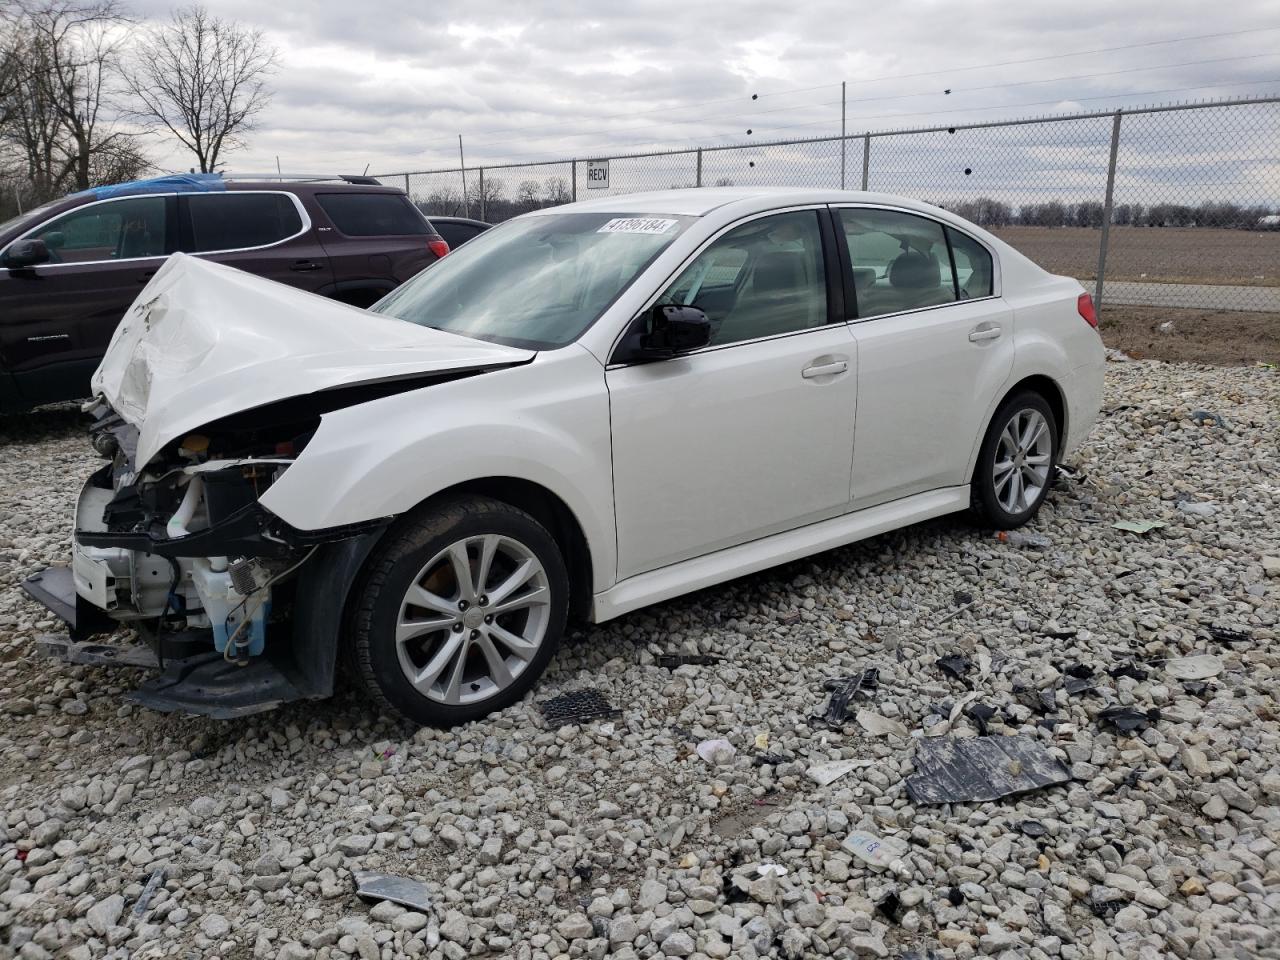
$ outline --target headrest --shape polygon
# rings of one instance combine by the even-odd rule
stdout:
[[[755,265],[752,282],[753,291],[757,293],[769,293],[794,290],[804,285],[803,253],[799,251],[778,251],[761,256]]]
[[[923,289],[940,286],[940,270],[937,261],[928,255],[915,251],[907,251],[898,256],[891,264],[889,270],[890,285],[896,288]]]

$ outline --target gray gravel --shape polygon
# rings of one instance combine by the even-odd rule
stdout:
[[[23,957],[363,957],[928,957],[1251,957],[1280,955],[1280,653],[1276,630],[1280,579],[1264,570],[1264,557],[1280,557],[1280,380],[1274,370],[1110,363],[1106,412],[1074,462],[1081,478],[1059,485],[1031,530],[1050,539],[1046,549],[1013,547],[955,517],[895,533],[574,633],[557,658],[536,696],[594,687],[623,711],[615,721],[547,730],[532,699],[464,730],[416,732],[373,712],[352,693],[235,723],[168,717],[121,704],[131,674],[50,664],[33,656],[33,636],[56,626],[16,585],[35,566],[65,557],[71,505],[81,477],[95,465],[73,412],[48,412],[0,420],[0,817],[0,955]],[[1072,782],[1003,801],[915,807],[903,786],[927,717],[930,735],[975,736],[974,722],[954,707],[971,691],[996,708],[989,735],[1031,735],[1070,768]],[[890,719],[829,729],[808,720],[827,706],[824,680],[877,666],[880,686],[851,706]],[[426,883],[433,901],[426,913],[355,899],[352,869],[399,873]],[[907,843],[899,870],[870,868],[840,845],[855,830]],[[1097,713],[1115,705],[1161,712],[1147,730],[1129,738],[1099,727]],[[837,759],[873,760],[823,787],[805,775],[809,765]],[[718,664],[659,669],[653,656],[674,650],[723,656]],[[1094,689],[1069,696],[1062,687],[1073,663],[1093,668]],[[964,683],[941,673],[934,661],[957,652],[973,662]],[[1118,519],[1163,521],[1148,535],[1112,529]],[[716,737],[734,746],[699,759],[695,744]],[[1144,680],[1105,672],[1132,660],[1147,672]],[[1226,426],[1192,422],[1199,409],[1220,413]],[[1173,675],[1214,671],[1203,689]],[[755,765],[765,735],[769,752],[793,758]],[[1241,630],[1240,642],[1211,638],[1211,627]],[[141,904],[144,884],[160,868],[165,878]],[[1165,662],[1194,654],[1217,658],[1170,668]],[[1052,700],[1051,721],[1039,711],[1041,691]]]

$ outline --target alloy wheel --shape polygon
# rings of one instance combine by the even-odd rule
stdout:
[[[1010,514],[1020,514],[1028,510],[1035,504],[1049,480],[1051,468],[1052,438],[1050,427],[1042,413],[1034,409],[1023,409],[1014,413],[1000,434],[993,463],[993,480],[995,496],[1001,507]]]

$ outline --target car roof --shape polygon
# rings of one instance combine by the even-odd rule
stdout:
[[[731,204],[747,206],[759,205],[760,209],[817,203],[877,203],[912,209],[935,215],[941,208],[912,199],[895,195],[864,191],[810,189],[787,187],[733,187],[689,188],[601,197],[559,207],[545,208],[535,213],[550,213],[570,210],[574,212],[603,212],[644,215],[663,213],[675,215],[704,216],[712,211]]]
[[[433,223],[440,223],[472,226],[487,229],[493,226],[493,225],[484,221],[463,217],[437,215],[429,214],[424,212],[424,216]]]

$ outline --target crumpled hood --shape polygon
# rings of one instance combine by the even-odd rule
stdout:
[[[532,359],[534,352],[473,339],[374,314],[229,267],[175,252],[146,285],[117,328],[106,353],[91,382],[94,395],[103,397],[122,418],[140,430],[136,462],[143,466],[168,442],[221,417],[287,398],[360,383],[515,364]]]

